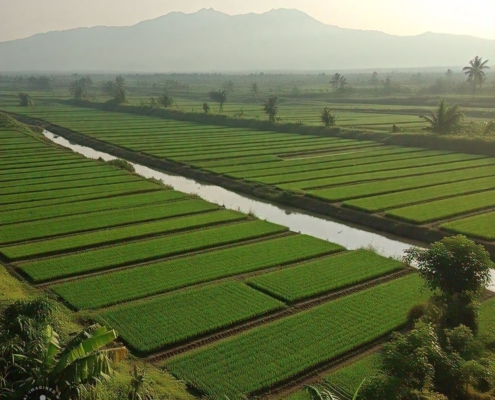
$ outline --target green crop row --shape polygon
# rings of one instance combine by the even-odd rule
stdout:
[[[12,261],[28,258],[39,257],[56,253],[74,251],[90,247],[99,246],[142,237],[149,235],[154,235],[162,233],[170,233],[182,230],[201,227],[218,223],[239,220],[246,218],[244,214],[226,210],[220,210],[201,214],[196,214],[188,216],[155,221],[141,224],[136,224],[97,231],[66,236],[56,238],[1,247],[0,252]]]
[[[4,164],[4,169],[0,169],[0,176],[4,175],[17,174],[29,174],[33,172],[49,171],[54,170],[61,170],[75,168],[90,165],[91,161],[86,160],[82,159],[66,159],[68,160],[52,161],[27,163],[25,164],[19,164],[18,160],[14,163],[8,166]]]
[[[239,282],[228,282],[190,290],[123,305],[102,311],[97,314],[97,318],[100,322],[117,330],[120,336],[132,347],[142,352],[151,352],[178,342],[193,338],[197,336],[283,307],[282,303]]]
[[[495,191],[492,190],[463,196],[449,198],[441,200],[396,209],[386,212],[387,216],[403,220],[417,224],[421,224],[440,220],[477,210],[495,206]]]
[[[402,156],[400,160],[385,162],[387,161],[377,163],[346,167],[337,167],[320,170],[318,169],[306,172],[295,173],[289,169],[288,172],[283,174],[249,179],[266,184],[276,184],[300,181],[336,176],[340,177],[346,175],[369,173],[377,171],[395,171],[401,169],[405,172],[409,170],[413,173],[415,167],[433,166],[437,170],[437,164],[448,164],[449,168],[453,168],[457,166],[462,169],[465,163],[468,167],[471,163],[465,161],[482,158],[478,156],[470,156],[462,154],[448,154],[432,157],[405,159]],[[476,160],[473,165],[491,165],[495,163],[495,160],[489,159],[485,159],[481,161]]]
[[[423,175],[433,177],[437,174],[454,170],[463,169],[468,170],[475,167],[490,166],[493,164],[493,159],[481,159],[475,160],[421,167],[408,168],[397,170],[391,170],[357,174],[351,175],[339,176],[287,183],[278,185],[281,188],[287,190],[303,190],[311,192],[316,190],[320,191],[324,191],[328,189],[332,189],[331,186],[342,185],[359,184],[365,184],[369,183],[373,185],[375,183],[369,181],[383,180],[388,179],[410,177],[422,176]]]
[[[0,212],[0,224],[6,224],[43,219],[59,217],[70,215],[83,214],[103,211],[121,208],[137,207],[157,203],[161,203],[173,200],[182,199],[189,196],[186,194],[171,190],[156,190],[158,191],[138,194],[123,195],[115,197],[69,203],[65,204],[53,206],[38,207],[27,212],[23,209],[16,211],[13,210],[4,212]]]
[[[119,210],[113,210],[90,215],[80,215],[57,218],[49,221],[36,221],[23,223],[13,224],[3,227],[0,231],[0,243],[12,243],[74,233],[106,228],[140,222],[156,220],[171,217],[218,209],[218,206],[199,200],[187,200],[170,203],[165,206],[161,204],[141,207],[137,208],[131,213],[126,213]]]
[[[362,281],[383,275],[401,268],[401,262],[392,259],[388,259],[366,250],[358,250],[320,259],[282,270],[258,276],[247,281],[258,288],[286,301],[293,302],[356,284]]]
[[[427,294],[421,292],[422,283],[417,275],[411,275],[371,289],[354,294],[309,310],[251,330],[247,332],[171,359],[165,362],[164,366],[174,374],[207,394],[220,397],[225,395],[237,398],[242,394],[247,394],[267,388],[276,383],[294,376],[298,373],[383,335],[403,325],[406,321],[406,315],[411,306],[426,299]]]
[[[391,208],[427,201],[449,196],[455,196],[473,192],[491,189],[495,189],[495,180],[492,176],[483,178],[470,180],[424,188],[403,191],[357,199],[344,202],[345,206],[369,212],[376,212]]]
[[[78,309],[95,308],[139,298],[221,278],[283,265],[343,250],[341,246],[304,235],[292,235],[286,237],[270,239],[257,243],[236,246],[211,252],[155,263],[134,268],[82,279],[57,285],[51,287],[54,291]]]
[[[77,168],[71,169],[67,169],[57,170],[57,169],[45,171],[38,171],[36,170],[25,173],[13,174],[7,174],[0,176],[0,181],[4,182],[11,181],[15,181],[21,179],[25,180],[29,180],[50,177],[50,178],[61,177],[65,177],[105,170],[103,165],[94,165],[84,164]]]
[[[24,262],[18,265],[32,280],[37,282],[92,272],[162,258],[173,255],[183,253],[265,236],[285,231],[289,228],[262,221],[252,221],[205,229],[199,231],[182,233],[108,247],[58,257]]]
[[[17,194],[22,198],[24,193],[49,191],[54,190],[63,190],[77,188],[96,186],[104,186],[108,184],[138,181],[143,180],[140,177],[128,174],[119,174],[115,176],[103,178],[96,178],[80,181],[76,180],[68,182],[40,184],[35,184],[17,187],[7,187],[2,189],[2,195]]]
[[[430,186],[434,186],[445,183],[449,183],[495,175],[495,167],[491,166],[481,166],[481,167],[435,173],[432,172],[439,167],[429,167],[432,173],[424,175],[416,175],[385,180],[384,181],[368,182],[317,190],[313,190],[309,192],[313,196],[332,201],[338,201],[374,195]],[[414,169],[408,169],[409,174],[414,174]],[[395,176],[400,175],[395,171],[390,172],[395,174]]]
[[[269,165],[265,168],[256,167],[257,164],[253,164],[251,168],[245,168],[245,172],[239,167],[224,167],[212,170],[215,172],[224,173],[230,176],[241,178],[255,178],[273,175],[281,175],[285,173],[299,173],[324,169],[338,168],[377,163],[385,161],[404,160],[405,156],[409,159],[433,156],[428,153],[415,150],[413,153],[409,148],[404,148],[405,152],[394,149],[380,150],[371,150],[367,145],[365,148],[360,149],[345,150],[332,156],[309,158],[302,160],[284,160],[282,165]],[[433,152],[437,155],[441,152]],[[379,145],[381,149],[384,145]]]
[[[22,178],[14,180],[4,181],[0,180],[0,190],[7,188],[17,188],[21,190],[25,190],[27,186],[31,187],[35,187],[39,185],[54,184],[58,183],[62,185],[67,185],[76,182],[80,182],[104,178],[118,177],[122,177],[123,175],[122,171],[114,170],[96,169],[89,172],[81,171],[81,173],[76,175],[54,176],[55,177],[48,176],[41,178],[28,178],[24,179]]]
[[[489,212],[457,220],[443,224],[441,228],[452,232],[480,238],[491,241],[495,241],[495,212]]]
[[[81,188],[28,193],[23,194],[22,198],[15,194],[0,196],[0,203],[2,206],[2,210],[6,210],[6,207],[17,208],[32,207],[46,202],[61,203],[69,202],[76,198],[82,199],[91,197],[93,198],[102,197],[120,192],[132,192],[157,190],[160,187],[156,184],[151,182],[141,180],[129,183],[118,183],[105,185],[104,188],[101,186],[85,187]]]

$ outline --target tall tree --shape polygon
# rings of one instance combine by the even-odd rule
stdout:
[[[219,111],[222,112],[224,103],[228,100],[227,94],[227,90],[219,90],[217,91],[213,91],[209,92],[209,96],[211,100],[217,102],[220,106]]]
[[[127,91],[125,87],[125,79],[120,75],[116,77],[115,81],[109,81],[105,82],[102,86],[102,91],[106,94],[113,97],[115,102],[118,104],[127,103]]]
[[[339,73],[335,73],[332,77],[332,79],[330,82],[330,83],[334,89],[342,88],[343,87],[347,85],[347,80],[344,76]]]
[[[432,112],[430,116],[423,116],[426,122],[430,124],[429,130],[440,135],[444,135],[454,133],[459,129],[463,119],[464,115],[459,109],[458,105],[456,105],[449,107],[446,104],[444,99],[442,99],[436,112]]]
[[[473,89],[473,98],[475,95],[476,85],[479,85],[480,91],[482,86],[482,85],[485,80],[486,76],[484,70],[491,68],[487,66],[488,60],[483,61],[483,59],[477,56],[469,62],[469,65],[463,68],[464,73],[468,76],[468,82],[472,83]]]
[[[234,88],[235,86],[232,80],[229,80],[223,84],[223,89],[229,94],[233,92],[234,92]]]
[[[375,70],[372,74],[372,75],[370,79],[370,83],[374,86],[378,85],[379,81],[378,74]]]
[[[329,126],[334,126],[336,123],[337,117],[334,115],[329,107],[325,107],[322,111],[321,116],[321,120],[324,125],[328,127]]]
[[[70,88],[70,93],[74,96],[75,100],[81,100],[87,97],[87,89],[91,86],[92,82],[92,80],[88,75],[87,77],[83,77],[72,82],[71,81]]]
[[[259,91],[258,83],[257,82],[253,82],[251,85],[251,92],[253,95],[255,101],[256,101]]]
[[[277,107],[278,97],[276,96],[270,96],[265,102],[263,110],[268,116],[270,122],[275,123],[276,116],[278,112],[278,105]]]
[[[165,92],[160,96],[158,97],[157,102],[161,107],[167,108],[171,107],[174,103],[175,102],[173,98],[167,93]]]

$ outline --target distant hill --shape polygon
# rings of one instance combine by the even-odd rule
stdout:
[[[174,12],[153,20],[145,21],[129,27],[104,27],[82,28],[38,34],[28,38],[0,43],[0,71],[32,71],[157,72],[265,71],[318,70],[378,68],[413,68],[464,65],[476,55],[493,60],[495,56],[495,41],[465,36],[429,33],[405,37],[389,35],[381,32],[345,29],[323,24],[304,13],[296,10],[279,9],[262,14],[251,14],[230,16],[208,8],[192,14]]]

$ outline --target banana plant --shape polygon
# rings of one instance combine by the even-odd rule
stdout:
[[[85,329],[78,334],[64,347],[60,346],[58,334],[48,325],[45,332],[46,344],[46,350],[38,378],[48,386],[56,388],[65,396],[77,395],[81,385],[98,383],[104,380],[108,380],[112,372],[111,361],[116,362],[125,357],[128,351],[125,347],[109,348],[104,348],[117,338],[116,332],[96,324]]]

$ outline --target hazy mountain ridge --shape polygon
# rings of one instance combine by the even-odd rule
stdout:
[[[35,35],[29,38],[0,43],[0,71],[34,71],[179,72],[302,70],[322,70],[362,68],[401,68],[464,65],[477,54],[488,60],[495,55],[495,41],[467,36],[427,33],[416,36],[395,36],[381,32],[346,29],[324,24],[300,11],[282,9],[260,14],[248,14],[232,16],[209,9],[204,9],[196,13],[190,14],[175,12],[128,27],[106,27],[80,28]]]

